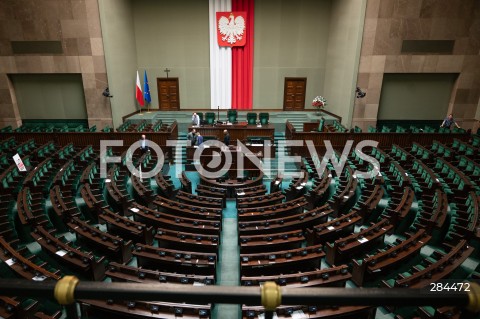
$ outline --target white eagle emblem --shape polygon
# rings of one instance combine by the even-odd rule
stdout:
[[[245,19],[241,16],[237,16],[234,20],[234,15],[230,13],[230,21],[227,17],[223,16],[219,19],[218,26],[220,34],[223,35],[222,41],[226,41],[231,44],[234,44],[237,40],[241,40],[244,33],[245,27]]]

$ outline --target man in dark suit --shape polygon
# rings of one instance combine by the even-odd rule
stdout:
[[[196,141],[197,137],[196,131],[195,129],[191,129],[193,130],[191,131],[187,134],[187,140],[188,140],[190,144],[187,146],[192,146],[196,145]]]
[[[223,143],[227,146],[231,145],[230,144],[230,136],[228,130],[224,130],[224,136]]]
[[[196,141],[196,145],[199,146],[203,143],[203,136],[201,136],[201,135],[198,131]]]

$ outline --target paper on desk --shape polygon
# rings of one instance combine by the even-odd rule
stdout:
[[[258,319],[265,319],[265,314],[263,313],[264,314],[259,314],[258,317]],[[275,311],[273,314],[273,319],[278,319],[278,316]]]
[[[66,255],[67,253],[67,251],[63,250],[59,250],[54,253],[62,257]]]
[[[360,239],[359,237],[358,242],[363,243],[370,241],[366,238],[364,237],[361,238]]]
[[[131,210],[131,211],[136,213],[137,212],[141,211],[137,208],[135,207],[133,207],[129,209]]]
[[[48,277],[41,275],[40,276],[36,276],[32,277],[32,280],[37,281],[43,281]]]
[[[201,282],[194,281],[193,286],[205,286],[205,284]]]
[[[15,261],[11,258],[5,261],[8,266],[13,266],[11,265],[15,264]]]
[[[298,311],[294,311],[291,315],[292,318],[295,319],[308,319],[307,315],[301,310],[296,310]]]

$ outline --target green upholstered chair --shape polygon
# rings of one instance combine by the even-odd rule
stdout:
[[[237,119],[238,115],[237,110],[228,110],[227,115],[228,121],[231,123],[237,122]]]
[[[265,125],[269,123],[269,113],[263,113],[265,112],[261,113],[260,112],[259,117],[260,123],[263,125]]]
[[[251,112],[247,113],[247,122],[249,125],[253,125],[256,124],[257,118],[257,113],[256,113]]]
[[[323,118],[322,117],[319,123],[318,131],[321,132],[323,132],[325,125],[325,119]]]
[[[213,112],[206,112],[205,117],[206,115],[206,124],[211,125],[213,125],[215,122],[215,113]]]

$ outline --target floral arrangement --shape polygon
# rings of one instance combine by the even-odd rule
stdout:
[[[312,102],[312,106],[316,107],[316,108],[320,109],[324,108],[327,104],[326,101],[327,101],[324,97],[320,96],[316,96],[313,100]]]

